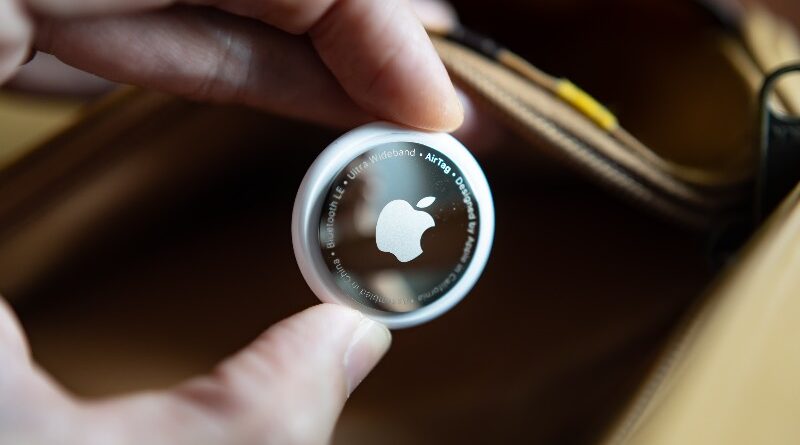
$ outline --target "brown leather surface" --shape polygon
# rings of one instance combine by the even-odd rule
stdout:
[[[61,130],[75,120],[80,114],[80,110],[84,104],[84,101],[61,98],[54,98],[40,97],[0,90],[0,171],[18,160],[40,144],[54,133]]]
[[[797,297],[800,280],[797,270],[800,265],[800,188],[796,188],[732,264],[676,336],[647,383],[609,439],[609,444],[796,444],[800,439],[800,428],[795,415],[800,407],[798,376],[800,370],[800,351],[797,346],[798,321],[800,317],[800,301]]]

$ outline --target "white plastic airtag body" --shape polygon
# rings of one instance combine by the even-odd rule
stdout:
[[[431,320],[453,307],[472,289],[488,260],[494,236],[494,206],[488,183],[478,163],[467,149],[449,134],[421,132],[386,123],[373,123],[348,132],[326,148],[313,163],[303,180],[294,205],[292,228],[294,252],[302,274],[314,293],[324,302],[346,304],[393,328],[409,327]]]

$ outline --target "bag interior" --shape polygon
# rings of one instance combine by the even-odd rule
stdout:
[[[336,434],[336,443],[373,443],[391,436],[399,443],[436,443],[462,440],[579,443],[597,436],[645,376],[666,334],[712,276],[703,237],[666,223],[581,182],[533,177],[524,164],[506,162],[502,148],[480,156],[496,197],[497,235],[490,263],[474,291],[453,310],[428,325],[396,332],[393,350],[350,399]],[[50,206],[68,206],[67,215],[89,204],[98,190],[110,190],[110,199],[121,203],[99,213],[90,228],[73,233],[77,241],[34,278],[4,293],[16,306],[29,337],[35,359],[69,389],[82,396],[106,396],[130,390],[164,387],[212,368],[215,363],[240,348],[275,321],[318,302],[304,282],[293,259],[289,231],[293,197],[307,166],[335,134],[309,125],[290,122],[244,110],[188,105],[177,122],[155,123],[154,137],[125,142],[126,134],[110,141],[122,153],[85,171],[76,185],[66,187]],[[234,119],[249,127],[216,148],[200,142],[201,137],[231,124]],[[181,173],[196,158],[214,158],[214,166],[188,180]],[[147,180],[128,195],[126,183],[110,182],[132,168]],[[174,144],[184,155],[171,162],[163,144]],[[207,126],[198,137],[189,134],[201,125]]]

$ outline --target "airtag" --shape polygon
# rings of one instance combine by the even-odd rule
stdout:
[[[385,123],[374,123],[353,130],[329,145],[313,163],[302,182],[294,206],[292,228],[294,252],[302,274],[313,291],[322,301],[348,305],[391,328],[409,327],[431,320],[453,307],[470,291],[478,279],[489,257],[494,233],[494,207],[488,183],[478,163],[461,143],[448,134],[416,131]]]

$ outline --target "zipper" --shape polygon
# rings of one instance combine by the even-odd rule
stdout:
[[[496,113],[529,141],[536,143],[545,142],[557,156],[589,174],[602,185],[622,192],[624,196],[671,219],[695,228],[707,228],[718,220],[731,217],[736,211],[742,195],[734,186],[715,191],[699,189],[654,170],[644,177],[640,174],[601,153],[594,147],[532,107],[519,92],[512,92],[493,78],[486,67],[480,66],[480,55],[460,45],[435,39],[435,43],[445,64],[457,80],[477,94]],[[532,89],[537,87],[516,75],[517,88]],[[643,162],[628,153],[627,162]],[[506,76],[515,76],[514,72],[507,72]],[[495,65],[498,70],[506,68]],[[493,63],[487,59],[485,63]]]

